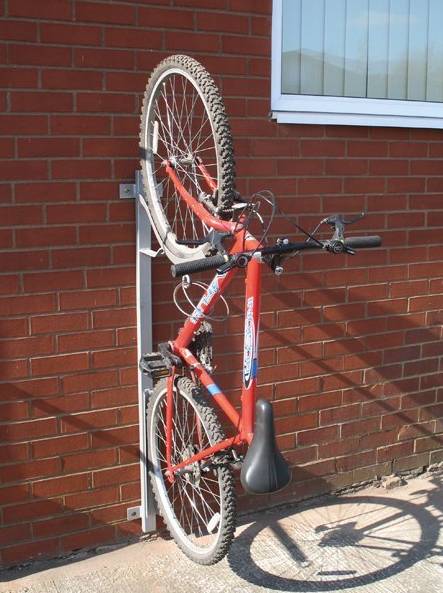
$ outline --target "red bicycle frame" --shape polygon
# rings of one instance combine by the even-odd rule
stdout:
[[[172,432],[174,368],[167,381],[166,426],[166,444],[167,474],[171,481],[177,471],[211,456],[215,453],[241,443],[250,443],[253,438],[255,399],[258,365],[258,340],[260,309],[261,271],[261,260],[252,258],[246,268],[245,320],[244,333],[243,376],[241,399],[241,413],[239,414],[208,372],[192,353],[188,347],[205,316],[209,314],[239,269],[234,267],[225,273],[215,275],[194,310],[180,330],[177,338],[170,343],[171,349],[196,376],[206,388],[213,400],[223,411],[236,429],[235,435],[205,449],[175,465],[171,465]],[[164,162],[165,169],[183,200],[206,225],[219,231],[232,233],[234,241],[228,253],[233,254],[246,250],[255,250],[261,245],[241,223],[221,220],[211,215],[202,204],[189,194],[180,181],[170,163]],[[197,164],[211,191],[217,186],[209,175],[202,162]]]

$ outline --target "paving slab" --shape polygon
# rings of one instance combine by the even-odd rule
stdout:
[[[49,562],[37,562],[20,570],[7,570],[0,574],[0,593],[218,593],[293,592],[418,593],[443,593],[443,474],[433,473],[410,479],[407,484],[391,490],[372,486],[363,490],[338,496],[327,496],[306,502],[243,517],[229,554],[223,561],[212,567],[197,566],[183,556],[172,541],[159,538],[93,554],[82,554]]]

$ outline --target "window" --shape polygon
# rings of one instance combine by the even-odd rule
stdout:
[[[273,0],[272,81],[271,110],[279,123],[316,123],[443,128],[443,0]]]

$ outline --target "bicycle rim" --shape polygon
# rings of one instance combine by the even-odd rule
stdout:
[[[184,553],[197,563],[212,564],[218,561],[226,554],[232,539],[235,526],[235,514],[234,489],[231,471],[225,466],[204,469],[202,462],[191,465],[183,475],[177,475],[172,483],[166,478],[166,385],[163,380],[154,392],[152,404],[149,411],[149,451],[153,485],[158,506],[171,534]],[[203,402],[200,396],[195,397],[195,391],[199,389],[188,379],[180,379],[174,392],[174,416],[172,440],[172,463],[177,464],[192,455],[199,450],[210,446],[221,439],[220,426],[214,412],[207,402]]]

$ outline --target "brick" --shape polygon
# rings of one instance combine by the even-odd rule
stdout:
[[[190,29],[194,28],[194,16],[193,12],[189,11],[178,10],[177,8],[171,9],[164,9],[157,7],[140,7],[138,11],[138,25],[152,28],[173,29]],[[207,27],[201,26],[197,26],[198,31]],[[216,31],[224,28],[221,25]],[[224,15],[218,15],[222,20]],[[156,43],[154,47],[159,47]]]
[[[118,157],[127,156],[134,156],[138,150],[138,139],[123,139],[115,138],[111,139],[99,138],[100,139],[92,138],[83,140],[83,152],[84,156],[89,157],[114,156]]]
[[[40,19],[48,18],[54,20],[70,20],[72,15],[71,2],[68,0],[55,0],[50,3],[39,3],[38,5],[32,0],[9,0],[8,7],[8,12],[10,16],[15,16]]]
[[[85,93],[79,92],[77,95],[77,110],[81,112],[114,113],[133,113],[135,108],[134,98],[132,95],[119,93]]]
[[[34,558],[53,557],[59,553],[59,543],[58,539],[48,539],[43,541],[31,542],[24,543],[7,547],[2,549],[2,561],[7,565],[19,564]]]
[[[56,374],[64,374],[76,371],[87,370],[89,367],[88,353],[77,353],[75,354],[69,354],[57,355],[48,357],[34,358],[31,359],[31,368],[33,376]]]
[[[128,309],[117,309],[102,311],[98,311],[93,314],[93,324],[95,328],[107,328],[122,327],[135,326],[135,311],[133,307]]]
[[[85,548],[92,548],[96,547],[100,544],[110,542],[114,537],[114,528],[111,526],[104,526],[73,534],[64,536],[61,541],[62,549],[65,552]]]
[[[217,52],[220,48],[220,40],[219,35],[202,33],[192,33],[188,32],[184,35],[178,36],[176,32],[172,31],[165,31],[165,45],[168,50],[174,50],[200,52]],[[241,40],[246,41],[244,37]]]
[[[3,514],[5,523],[17,523],[19,518],[20,522],[32,521],[32,520],[50,516],[63,514],[65,512],[61,499],[54,499],[50,500],[32,500],[32,503],[18,504],[3,509]]]
[[[95,331],[93,332],[84,332],[80,333],[63,335],[58,337],[58,348],[60,352],[73,352],[113,346],[115,341],[114,331]]]
[[[63,378],[63,391],[68,394],[86,390],[97,389],[114,386],[117,384],[118,376],[116,371],[111,370],[107,370],[102,372],[98,371],[77,375],[68,376]]]
[[[68,495],[65,497],[66,505],[70,510],[77,510],[89,508],[96,508],[102,505],[118,502],[119,498],[119,491],[117,486],[109,486],[111,487],[99,488],[95,488],[89,491],[82,493],[78,493],[74,495]]]
[[[16,243],[19,248],[31,247],[54,246],[75,244],[77,241],[77,235],[75,227],[59,227],[55,228],[41,227],[36,226],[31,229],[20,229],[16,231]],[[48,272],[48,277],[51,275]]]
[[[0,358],[7,359],[31,356],[37,354],[48,354],[54,352],[54,344],[52,336],[45,336],[43,337],[27,337],[19,339],[5,340],[0,340]]]
[[[417,468],[421,466],[425,466],[429,465],[429,453],[423,453],[419,454],[413,455],[407,457],[398,459],[394,459],[392,464],[392,468],[394,472],[399,472]]]
[[[358,439],[348,439],[337,442],[324,444],[318,447],[318,453],[319,459],[327,459],[333,457],[337,457],[357,452],[360,448]]]
[[[77,513],[72,515],[65,514],[63,517],[50,519],[36,522],[33,523],[33,530],[34,536],[39,538],[46,537],[50,535],[59,535],[67,533],[65,532],[77,531],[81,530],[89,526],[89,520],[88,515]]]
[[[53,271],[52,272],[25,274],[24,277],[24,288],[26,292],[48,292],[53,290],[70,289],[79,289],[83,287],[83,275],[79,272],[57,272]]]
[[[318,417],[317,413],[307,413],[305,414],[299,414],[296,416],[292,415],[286,418],[280,418],[276,417],[275,423],[276,429],[277,434],[293,433],[297,430],[302,430],[312,428],[318,426]]]
[[[60,295],[60,309],[65,310],[86,309],[99,308],[117,304],[117,293],[114,289],[105,290],[92,290],[77,292],[62,292]]]
[[[76,13],[76,20],[78,21],[103,23],[122,24],[135,24],[135,7],[130,5],[117,4],[109,5],[107,3],[77,2],[75,7]]]
[[[131,484],[126,484],[122,485],[121,490],[121,500],[140,500],[140,486],[139,482],[135,482]]]
[[[10,180],[33,179],[39,180],[48,178],[48,169],[46,161],[40,161],[34,160],[30,161],[24,160],[18,161],[2,160],[0,163],[0,174],[4,180]]]
[[[368,466],[373,465],[376,461],[376,451],[367,451],[365,452],[355,453],[355,454],[345,457],[337,459],[336,462],[337,469],[339,472],[343,472],[351,470],[356,468]]]
[[[107,266],[110,262],[111,254],[109,247],[97,247],[93,248],[62,249],[58,250],[56,249],[52,251],[52,259],[53,267],[57,269],[66,268],[70,269],[88,267],[99,265]],[[89,282],[94,284],[92,280],[89,280]]]
[[[114,445],[130,444],[134,444],[138,443],[138,427],[135,425],[127,427],[119,427],[110,429],[94,431],[91,436],[92,448],[97,449]]]
[[[79,393],[66,396],[47,397],[39,399],[34,399],[32,402],[31,416],[36,417],[44,417],[49,414],[56,415],[70,414],[74,412],[89,410],[89,397],[87,393]]]
[[[54,93],[41,91],[37,92],[30,92],[16,91],[11,93],[11,111],[16,112],[70,112],[73,108],[73,96],[71,93],[61,92]]]
[[[109,523],[126,520],[126,514],[127,504],[119,504],[111,507],[103,508],[96,510],[91,513],[92,519],[93,521]]]
[[[39,183],[35,182],[33,183],[21,183],[16,185],[15,190],[15,194],[16,202],[21,203],[26,203],[41,202],[43,203],[55,201],[60,201],[61,197],[66,200],[74,200],[76,192],[75,183],[62,182],[60,183],[53,182],[49,183],[41,182]]]
[[[87,285],[89,288],[110,287],[131,285],[135,285],[135,271],[133,267],[105,268],[99,268],[101,269],[88,270],[87,275]]]
[[[409,311],[425,311],[431,309],[435,309],[443,307],[443,295],[435,295],[433,296],[426,296],[411,298],[409,304]]]
[[[57,160],[52,162],[52,174],[55,179],[78,179],[108,177],[110,176],[110,164],[108,160],[88,159],[71,159],[69,160]],[[72,212],[69,216],[73,216]]]
[[[2,206],[0,209],[0,219],[3,226],[21,225],[41,223],[43,220],[43,215],[41,207],[37,206],[28,207],[22,206]]]
[[[422,438],[417,439],[415,445],[415,452],[420,453],[426,451],[443,448],[443,435],[436,435],[434,436],[429,436]]]
[[[50,439],[41,439],[36,441],[31,444],[33,457],[37,458],[58,456],[67,453],[87,449],[89,445],[89,439],[87,434],[74,434],[76,435],[54,437]]]
[[[19,275],[15,274],[8,275],[3,275],[2,280],[0,286],[0,294],[8,295],[16,293],[19,291],[19,283],[20,279]],[[0,236],[1,238],[1,231]]]
[[[80,150],[80,144],[78,139],[68,138],[64,138],[60,139],[56,138],[24,138],[18,140],[18,157],[37,157],[54,156],[58,157],[67,156],[79,156]]]
[[[138,73],[120,72],[108,72],[106,75],[106,88],[112,91],[128,92],[129,91],[143,92],[147,82],[146,74],[137,72]],[[119,129],[115,129],[116,133],[119,134],[123,131],[119,126]]]
[[[53,379],[35,379],[23,381],[19,381],[2,388],[1,395],[1,399],[5,401],[21,399],[31,397],[38,397],[44,395],[52,395],[58,393],[58,383],[56,379],[52,378]]]
[[[138,479],[139,475],[139,464],[134,464],[128,466],[108,469],[100,471],[93,472],[93,482],[95,487],[100,487],[115,484],[121,484]]]
[[[48,116],[44,115],[22,115],[6,114],[4,115],[0,115],[0,132],[3,134],[9,134],[20,135],[18,134],[35,135],[46,134],[48,131]]]
[[[59,66],[71,66],[71,49],[67,47],[47,47],[40,45],[33,45],[29,44],[23,45],[10,44],[9,47],[9,64],[26,65]]]
[[[396,427],[400,427],[405,424],[410,424],[418,422],[418,410],[410,410],[406,411],[392,414],[383,415],[381,418],[381,426],[382,430],[391,429]]]
[[[134,328],[127,328],[123,329],[117,329],[117,345],[120,346],[136,345],[137,339],[136,332]]]
[[[13,461],[15,462],[27,460],[29,457],[29,447],[27,443],[21,443],[17,444],[12,444],[4,445],[0,446],[0,463],[4,464]],[[2,411],[5,406],[6,405],[2,405],[1,407]],[[12,414],[8,416],[12,419]],[[5,421],[6,420],[8,417],[5,417]]]
[[[74,48],[74,66],[81,68],[94,68],[101,69],[105,68],[116,69],[133,69],[135,62],[134,51],[123,50],[87,48]]]
[[[37,28],[36,23],[27,22],[23,21],[8,19],[9,20],[0,22],[0,39],[5,40],[28,41],[37,41]]]
[[[270,40],[262,38],[254,37],[234,36],[224,35],[222,41],[223,52],[242,55],[263,56],[270,56]]]
[[[106,450],[88,452],[74,453],[67,455],[62,458],[63,468],[66,473],[71,473],[81,471],[88,469],[94,469],[114,465],[117,460],[116,449],[104,449]]]
[[[358,435],[364,435],[376,432],[380,429],[380,418],[376,418],[372,419],[364,419],[348,423],[342,425],[341,430],[341,435],[345,438]]]
[[[2,479],[6,482],[22,481],[27,480],[46,477],[53,475],[59,474],[61,470],[61,464],[59,459],[52,458],[54,459],[37,460],[33,460],[29,462],[17,464],[13,464],[2,467]]]
[[[128,348],[124,349],[120,348],[110,350],[98,351],[92,353],[92,366],[95,368],[99,368],[129,366],[136,363],[136,352],[134,348]]]
[[[93,408],[108,407],[119,406],[127,404],[133,404],[137,402],[137,390],[133,385],[128,387],[120,387],[93,392],[91,395],[91,404]]]
[[[31,318],[31,330],[33,334],[64,332],[83,330],[89,328],[89,321],[87,313],[73,313],[69,314],[64,313],[60,314],[35,316]]]
[[[117,224],[93,225],[80,229],[80,242],[83,244],[109,244],[109,237],[112,237],[114,243],[134,243],[135,239],[135,226],[133,221],[132,224],[127,224],[121,223]],[[134,255],[135,250],[133,245],[131,245],[130,249]],[[84,204],[88,212],[89,205]],[[114,257],[114,263],[117,263]]]
[[[16,486],[8,486],[0,488],[0,504],[4,505],[8,504],[12,504],[26,500],[27,500],[31,497],[30,492],[30,487],[26,484],[22,484],[19,490]]]
[[[2,315],[4,316],[34,313],[41,313],[55,310],[55,300],[54,295],[23,295],[25,296],[6,297],[0,298],[0,310]]]
[[[308,430],[301,432],[297,434],[297,443],[299,446],[304,445],[302,446],[326,442],[335,440],[338,436],[338,426],[333,426],[331,427],[320,428],[313,430]]]
[[[73,492],[81,492],[87,490],[89,482],[87,474],[79,474],[71,476],[65,476],[34,482],[32,488],[34,496],[45,497],[58,496]]]
[[[101,30],[99,27],[80,25],[77,24],[73,25],[42,23],[40,26],[40,34],[42,43],[60,44],[72,46],[73,45],[101,45]]]
[[[36,420],[5,425],[2,430],[2,436],[3,440],[8,442],[22,440],[27,440],[44,436],[54,435],[57,431],[57,423],[55,418]]]
[[[72,135],[109,134],[111,128],[110,117],[98,115],[97,116],[85,115],[59,115],[55,114],[51,116],[51,130],[54,135],[63,135],[67,134]]]
[[[38,73],[36,70],[24,68],[0,68],[0,83],[3,88],[36,88],[38,85]]]
[[[361,410],[360,404],[355,404],[347,406],[343,406],[336,408],[325,409],[320,411],[320,425],[335,424],[348,421],[356,418],[360,416]]]
[[[49,224],[80,223],[80,224],[93,222],[104,221],[106,217],[106,204],[76,204],[74,207],[70,208],[63,205],[49,205],[47,208],[47,220]]]

